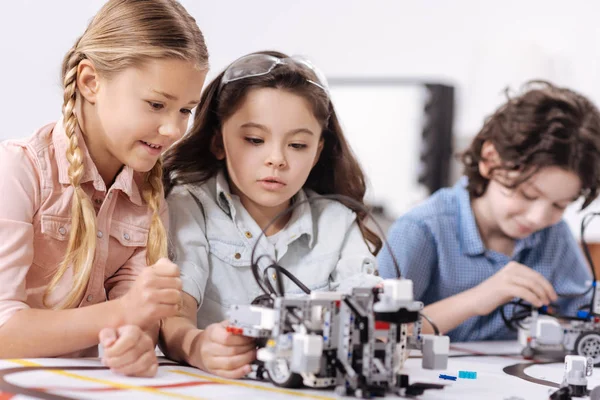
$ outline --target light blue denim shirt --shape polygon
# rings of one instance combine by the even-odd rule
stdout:
[[[251,251],[262,230],[242,205],[238,196],[231,194],[225,174],[221,172],[201,185],[188,185],[175,187],[168,197],[170,220],[169,248],[171,257],[180,268],[184,291],[194,297],[198,303],[198,328],[226,319],[228,308],[235,304],[249,304],[256,297],[263,293],[255,281],[250,266]],[[328,291],[332,290],[347,291],[356,286],[374,286],[382,279],[374,275],[376,268],[376,261],[364,240],[356,221],[356,214],[340,203],[327,199],[301,205],[293,212],[290,220],[274,244],[264,237],[259,242],[255,257],[266,254],[259,262],[260,275],[271,262],[269,257],[288,270],[312,290]],[[302,294],[301,290],[284,276],[286,294]],[[295,197],[295,202],[318,195],[313,192],[301,190]],[[269,275],[274,288],[275,282],[271,268]]]

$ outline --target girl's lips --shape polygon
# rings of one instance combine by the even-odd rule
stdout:
[[[280,179],[274,177],[270,177],[268,178],[262,179],[258,181],[261,186],[265,189],[271,191],[279,190],[280,189],[287,185]]]
[[[140,142],[143,146],[149,153],[149,154],[154,156],[159,155],[162,153],[162,146],[150,144],[150,143],[144,141],[140,141]]]

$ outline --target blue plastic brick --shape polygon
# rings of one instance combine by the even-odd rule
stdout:
[[[458,377],[462,379],[477,379],[477,373],[472,371],[459,371],[458,373]]]
[[[457,377],[455,376],[453,376],[441,374],[439,376],[440,379],[456,381],[457,379]]]
[[[577,313],[577,317],[580,318],[585,319],[589,319],[591,317],[590,312],[583,310],[579,310]]]

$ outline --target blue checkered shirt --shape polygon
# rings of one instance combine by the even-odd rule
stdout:
[[[413,281],[415,298],[427,305],[457,294],[479,284],[496,273],[510,261],[515,261],[533,268],[551,282],[559,295],[564,294],[583,293],[591,278],[589,269],[575,239],[564,220],[516,242],[512,257],[485,248],[477,228],[466,186],[467,181],[464,177],[453,187],[439,190],[423,203],[399,218],[391,227],[388,236],[389,245],[397,258],[402,275]],[[448,333],[452,341],[515,339],[517,334],[505,326],[498,308],[487,316],[470,318]],[[378,257],[380,275],[385,278],[397,277],[388,248],[384,247]],[[562,298],[558,301],[562,314],[574,315],[579,307],[589,302],[589,297],[581,296],[577,298]],[[510,317],[512,307],[508,306],[504,309]]]

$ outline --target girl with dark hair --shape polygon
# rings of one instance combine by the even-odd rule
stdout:
[[[256,245],[258,255],[267,255],[257,263],[261,274],[274,261],[288,270],[310,289],[347,291],[356,286],[373,286],[380,281],[375,273],[375,256],[382,242],[365,224],[366,212],[360,207],[329,200],[300,204],[307,199],[326,194],[346,195],[362,205],[365,189],[363,174],[345,139],[332,104],[325,78],[309,61],[275,52],[261,52],[248,55],[235,61],[206,87],[190,133],[170,150],[165,157],[164,181],[170,211],[171,253],[174,261],[180,266],[184,297],[182,316],[167,319],[162,326],[163,346],[170,357],[226,377],[239,377],[249,372],[249,364],[255,357],[255,344],[251,339],[229,334],[223,321],[231,304],[249,304],[262,293],[253,276],[251,265],[252,248]],[[294,211],[269,225],[274,217],[295,203],[300,203]],[[301,294],[301,290],[285,278],[285,294]],[[274,287],[277,274],[268,274]]]
[[[568,89],[541,82],[531,82],[527,90],[517,97],[511,98],[489,118],[462,157],[466,176],[452,188],[440,190],[423,203],[398,219],[389,231],[389,243],[400,264],[403,276],[413,280],[415,297],[425,303],[425,311],[453,341],[515,338],[502,319],[501,306],[519,297],[537,308],[557,301],[562,314],[574,315],[580,306],[590,301],[586,296],[565,296],[584,293],[591,277],[589,269],[569,228],[562,218],[565,207],[582,196],[584,209],[597,196],[600,183],[600,115],[596,107],[585,97]],[[380,275],[387,278],[397,276],[387,247],[379,256]]]

